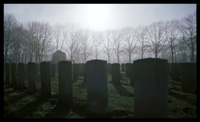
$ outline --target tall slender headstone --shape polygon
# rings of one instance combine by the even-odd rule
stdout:
[[[30,93],[34,93],[36,89],[36,72],[35,69],[36,71],[36,66],[38,65],[34,64],[36,63],[30,62],[27,64],[28,76],[28,90]]]
[[[73,94],[72,85],[72,63],[68,61],[61,61],[58,63],[58,67],[59,81],[59,103],[63,105],[65,105],[69,107],[72,103],[72,92]]]
[[[135,74],[134,89],[134,103],[135,117],[138,118],[168,118],[168,90],[167,71],[167,60],[162,59],[146,58],[148,59],[143,59],[134,61],[134,65],[136,76]]]
[[[73,64],[73,81],[79,80],[78,79],[79,75],[78,71],[79,73],[79,65],[77,64]]]
[[[11,83],[12,85],[16,85],[17,84],[16,73],[16,63],[11,63]]]
[[[135,73],[134,63],[133,62],[130,66],[131,68],[130,81],[130,86],[134,87]]]
[[[171,79],[173,80],[180,81],[180,71],[179,73],[180,69],[179,71],[180,65],[179,63],[172,63],[171,66]]]
[[[123,62],[121,65],[121,71],[124,72],[125,72],[125,64]]]
[[[6,82],[4,83],[9,84],[10,82],[10,64],[9,63],[5,63],[5,68],[6,78]]]
[[[41,82],[41,95],[44,96],[48,97],[51,96],[51,89],[50,74],[50,63],[48,62],[41,62],[40,64],[40,68]]]
[[[112,65],[112,82],[113,84],[120,85],[120,64],[116,63],[115,63],[113,64]]]
[[[55,77],[53,76],[55,76],[56,66],[55,64],[51,64],[51,76]]]
[[[180,71],[181,81],[181,91],[189,93],[195,93],[197,87],[196,86],[196,81],[197,83],[196,76],[196,64],[194,63],[182,63],[180,68],[181,70],[180,69],[181,73]]]
[[[87,107],[89,111],[99,115],[101,115],[105,114],[108,110],[108,98],[107,81],[107,61],[101,60],[91,60],[86,63],[87,82],[87,100],[88,102]]]
[[[112,70],[111,72],[112,66],[111,62],[110,64],[109,62],[107,65],[107,71],[111,76]]]
[[[19,88],[24,88],[25,86],[25,82],[24,81],[25,77],[24,64],[25,63],[18,63],[18,81],[19,85],[18,83]]]
[[[126,77],[130,78],[131,69],[131,65],[130,67],[131,63],[126,63]]]

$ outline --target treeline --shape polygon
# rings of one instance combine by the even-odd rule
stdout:
[[[102,59],[107,60],[108,63],[128,63],[132,62],[137,59],[149,57],[161,58],[168,59],[168,62],[172,63],[179,62],[196,62],[196,12],[189,15],[180,20],[173,20],[164,22],[162,21],[155,22],[149,25],[138,26],[136,27],[128,27],[116,30],[96,31],[89,30],[81,28],[79,25],[73,23],[65,24],[66,25],[59,24],[51,25],[47,22],[40,22],[34,21],[25,23],[21,23],[17,21],[14,15],[10,14],[4,14],[4,61],[17,63],[21,62],[25,63],[30,62],[34,62],[38,63],[44,61],[51,61],[52,55],[56,50],[60,50],[66,53],[67,60],[71,60],[75,63],[84,63],[88,60],[95,59]]]

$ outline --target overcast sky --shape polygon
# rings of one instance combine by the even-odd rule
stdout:
[[[51,24],[61,23],[60,24],[70,23],[74,23],[78,24],[84,28],[87,28],[95,30],[117,29],[129,26],[134,27],[141,25],[147,25],[161,20],[165,21],[175,19],[181,19],[186,16],[195,12],[196,10],[196,4],[97,4],[41,4],[4,4],[4,13],[12,13],[16,18],[19,22],[26,23],[31,21],[35,21],[48,22]]]

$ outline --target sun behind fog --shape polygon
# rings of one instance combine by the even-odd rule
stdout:
[[[99,30],[103,30],[107,28],[109,28],[109,27],[111,24],[113,20],[112,13],[111,14],[111,9],[110,5],[100,4],[90,4],[86,6],[85,7],[85,19],[84,17],[85,22],[83,23],[87,24],[84,26],[87,26],[92,29]]]

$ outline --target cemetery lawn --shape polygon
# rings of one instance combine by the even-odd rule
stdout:
[[[133,87],[129,86],[130,82],[129,78],[125,77],[125,73],[121,71],[121,85],[113,85],[111,82],[111,75],[108,75],[108,113],[104,116],[99,116],[91,114],[87,110],[87,100],[86,83],[83,82],[83,77],[79,77],[77,81],[73,83],[73,104],[71,108],[67,109],[58,105],[58,74],[51,78],[51,87],[52,91],[51,92],[52,96],[49,98],[40,98],[40,87],[41,89],[40,77],[36,77],[38,78],[36,85],[37,86],[37,90],[35,94],[28,94],[27,89],[19,90],[7,84],[4,84],[4,117],[7,118],[67,118],[134,118],[134,94]],[[196,95],[187,94],[180,91],[180,82],[176,81],[172,81],[169,77],[169,118],[196,118],[197,114],[196,113]],[[25,79],[26,86],[27,88],[27,79]]]

